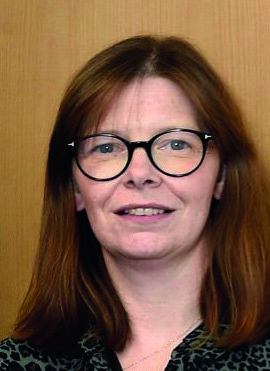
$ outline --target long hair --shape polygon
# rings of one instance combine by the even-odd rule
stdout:
[[[101,339],[114,350],[122,350],[131,333],[129,318],[113,285],[106,268],[100,246],[91,229],[85,212],[76,212],[72,176],[73,157],[67,144],[81,137],[87,130],[94,131],[110,107],[112,101],[126,85],[135,79],[156,76],[167,78],[176,83],[184,91],[196,110],[198,123],[214,136],[226,177],[222,198],[213,202],[209,218],[213,238],[209,246],[210,263],[202,284],[200,301],[201,313],[207,333],[216,339],[217,344],[232,348],[244,343],[252,343],[264,337],[269,330],[270,305],[267,293],[269,282],[270,203],[268,182],[253,145],[246,132],[241,114],[227,87],[200,53],[185,40],[173,37],[138,36],[120,42],[97,54],[75,76],[67,89],[60,106],[49,148],[39,249],[33,276],[28,293],[22,306],[14,332],[15,338],[28,339],[41,348],[54,351],[72,348],[79,339],[85,336],[92,336]],[[219,326],[222,322],[228,325],[226,333],[219,333]]]

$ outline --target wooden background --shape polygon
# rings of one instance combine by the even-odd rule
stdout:
[[[228,81],[244,110],[250,130],[256,141],[266,161],[270,161],[270,78],[269,74],[270,62],[270,0],[0,0],[0,144],[1,148],[0,203],[0,339],[8,334],[28,285],[37,244],[42,196],[44,166],[49,136],[59,101],[70,75],[97,51],[119,39],[140,33],[171,34],[183,36],[197,44],[224,78]]]

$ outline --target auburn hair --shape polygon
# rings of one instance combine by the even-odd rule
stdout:
[[[136,36],[117,43],[102,51],[91,59],[73,78],[62,100],[56,120],[49,147],[39,248],[30,288],[23,303],[12,335],[17,338],[27,339],[42,349],[55,352],[71,349],[81,337],[94,337],[102,339],[111,349],[122,350],[131,333],[129,318],[107,271],[99,243],[93,233],[85,212],[76,212],[72,174],[73,155],[68,143],[78,139],[86,132],[97,130],[99,124],[111,105],[112,100],[134,79],[156,76],[167,78],[176,83],[186,94],[195,107],[199,124],[214,136],[226,176],[222,199],[213,202],[209,218],[213,238],[209,246],[210,263],[202,283],[200,302],[201,314],[207,333],[215,338],[218,345],[232,348],[244,343],[253,343],[263,338],[269,331],[270,302],[268,293],[270,282],[269,272],[270,206],[268,179],[251,141],[247,134],[240,111],[228,88],[201,54],[188,41],[174,37]],[[228,324],[227,332],[219,332],[220,324]]]

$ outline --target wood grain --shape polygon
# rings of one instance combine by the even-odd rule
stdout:
[[[172,34],[182,36],[197,44],[233,89],[244,110],[250,130],[256,141],[261,152],[266,160],[270,161],[270,79],[269,75],[270,41],[269,23],[270,15],[270,0],[83,0],[1,0],[0,5],[0,121],[1,169],[0,260],[0,337],[6,336],[9,332],[28,285],[37,244],[42,196],[44,167],[49,136],[59,101],[70,75],[95,53],[116,40],[139,33]]]

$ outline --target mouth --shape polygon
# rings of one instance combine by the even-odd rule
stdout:
[[[119,209],[116,213],[117,215],[121,215],[142,216],[154,216],[166,214],[173,212],[174,210],[172,209],[160,207],[145,207],[139,206],[141,207],[128,207]]]

